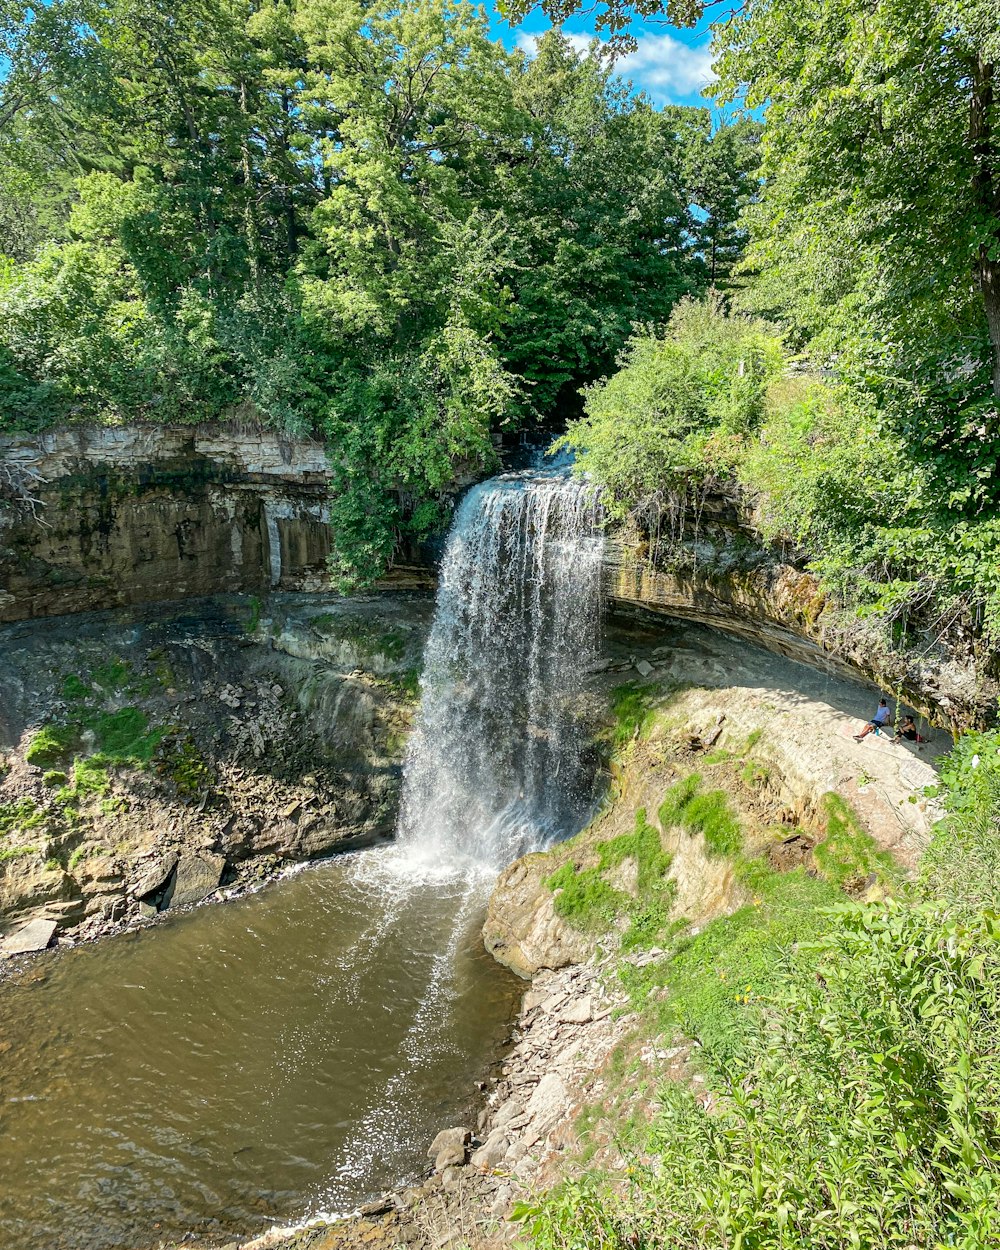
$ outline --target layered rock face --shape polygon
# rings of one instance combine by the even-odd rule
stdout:
[[[264,609],[236,596],[163,603],[122,614],[98,613],[0,626],[4,674],[0,703],[0,955],[23,948],[22,932],[34,921],[45,921],[36,943],[46,946],[57,928],[87,937],[199,901],[222,887],[241,889],[259,883],[287,865],[389,837],[395,826],[403,751],[414,701],[415,677],[433,605],[426,596],[388,595],[353,601],[321,595],[277,594]]]
[[[606,545],[605,591],[612,602],[723,629],[784,656],[822,668],[837,677],[856,678],[860,674],[954,732],[991,722],[1000,692],[998,659],[953,623],[942,633],[936,623],[893,644],[883,626],[840,612],[823,591],[817,578],[784,552],[769,547],[758,537],[753,518],[732,498],[710,495],[700,502],[697,512],[667,511],[657,538],[621,531]]]
[[[244,432],[208,427],[128,427],[54,431],[43,435],[0,437],[0,622],[226,592],[328,589],[326,562],[331,546],[328,506],[329,470],[322,444],[269,431]],[[920,634],[892,645],[883,630],[840,615],[796,559],[761,542],[750,516],[731,498],[709,495],[695,509],[667,508],[657,538],[620,532],[606,544],[604,585],[610,602],[725,629],[783,655],[817,665],[839,676],[862,675],[954,731],[990,722],[1000,691],[996,659],[958,632]],[[394,572],[394,586],[429,585],[433,575],[428,561]]]
[[[326,502],[329,473],[322,444],[266,431],[243,433],[204,428],[128,427],[58,430],[38,436],[0,436],[0,622],[231,591],[316,589],[326,584],[325,563],[330,547]]]

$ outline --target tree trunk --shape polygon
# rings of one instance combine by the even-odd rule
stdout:
[[[995,152],[995,139],[991,127],[994,98],[995,66],[980,56],[973,67],[970,118],[970,142],[974,163],[974,188],[976,205],[985,219],[991,222],[989,234],[981,240],[976,265],[977,277],[983,301],[992,355],[992,389],[994,398],[1000,401],[1000,185],[993,171],[999,154]]]

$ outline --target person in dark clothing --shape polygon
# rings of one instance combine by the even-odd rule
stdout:
[[[903,739],[919,743],[923,743],[928,740],[921,736],[918,731],[912,715],[907,715],[902,722],[897,731],[893,741],[898,742]]]

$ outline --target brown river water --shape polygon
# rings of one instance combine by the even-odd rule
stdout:
[[[362,852],[303,870],[251,897],[192,910],[158,926],[45,958],[0,988],[0,1243],[3,1250],[135,1250],[190,1231],[249,1232],[323,1212],[348,1210],[388,1186],[418,1174],[435,1131],[474,1115],[476,1086],[508,1035],[521,985],[486,954],[479,935],[488,883],[444,877],[414,883],[396,849]]]

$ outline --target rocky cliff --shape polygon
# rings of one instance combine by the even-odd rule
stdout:
[[[327,503],[330,476],[322,444],[266,431],[245,432],[208,427],[135,427],[60,430],[40,436],[0,437],[0,622],[234,591],[261,594],[276,590],[320,591],[329,587],[326,560],[332,544]],[[862,675],[954,731],[991,720],[999,693],[997,658],[960,633],[926,630],[892,641],[885,630],[839,613],[801,563],[760,541],[750,516],[735,501],[717,493],[700,501],[697,510],[668,509],[656,540],[622,530],[607,545],[605,591],[613,604],[708,624],[841,676]],[[429,585],[434,572],[427,561],[421,568],[396,569],[394,585]]]
[[[317,589],[326,584],[325,563],[330,545],[326,503],[329,473],[322,444],[286,438],[270,430],[245,433],[202,427],[131,426],[57,431],[36,436],[0,436],[0,622],[224,592]]]
[[[24,929],[37,920],[32,943],[44,947],[54,935],[91,936],[212,895],[258,883],[287,865],[391,836],[395,825],[403,750],[416,690],[415,676],[433,604],[425,595],[386,595],[366,600],[283,593],[271,597],[266,608],[237,596],[163,603],[126,613],[96,613],[0,626],[4,676],[0,710],[0,954],[28,948]]]

